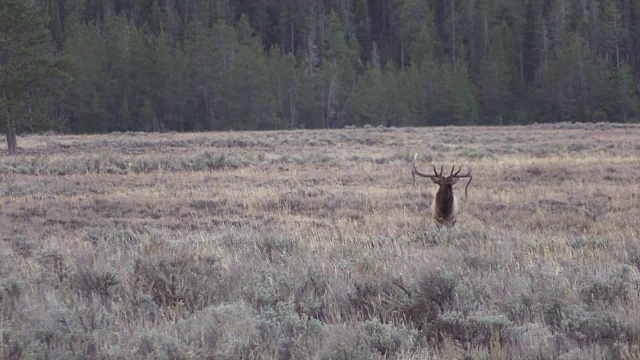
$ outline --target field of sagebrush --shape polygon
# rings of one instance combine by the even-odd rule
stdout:
[[[564,359],[637,358],[640,351],[640,126],[563,124],[520,127],[462,127],[180,134],[115,134],[100,136],[30,136],[19,139],[20,156],[0,155],[0,359],[44,358],[273,359],[342,359],[559,358]],[[463,208],[455,228],[438,230],[428,217],[428,208],[437,188],[426,178],[411,182],[411,162],[416,151],[420,170],[433,164],[470,164],[474,177],[465,200],[464,183],[455,187]]]

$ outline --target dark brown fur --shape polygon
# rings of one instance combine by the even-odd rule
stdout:
[[[451,184],[446,184],[440,186],[439,190],[437,191],[435,200],[436,204],[436,214],[437,218],[445,219],[449,217],[452,213],[454,209],[454,196],[452,186]]]
[[[417,153],[414,157],[412,176],[413,175],[415,184],[415,175],[429,178],[439,186],[436,196],[431,205],[431,212],[432,218],[438,226],[447,225],[452,226],[456,223],[456,219],[458,211],[458,207],[457,200],[453,192],[453,185],[457,183],[460,178],[470,178],[465,189],[465,197],[467,194],[467,189],[472,179],[471,173],[471,169],[465,174],[459,175],[462,168],[460,167],[456,173],[455,168],[455,164],[451,170],[451,173],[447,176],[443,176],[443,167],[441,166],[439,173],[434,165],[434,175],[419,172],[414,165],[417,157]]]
[[[432,178],[433,182],[439,185],[439,188],[433,201],[431,207],[432,217],[438,226],[447,225],[453,226],[455,223],[458,210],[457,207],[457,202],[453,190],[453,186],[457,181],[457,179],[436,178]]]

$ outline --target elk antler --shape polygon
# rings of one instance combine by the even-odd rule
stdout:
[[[459,167],[458,171],[454,173],[455,165],[454,166],[452,170],[451,175],[448,176],[447,179],[462,178],[469,178],[469,180],[465,188],[465,197],[467,197],[467,190],[469,185],[472,180],[471,169],[470,165],[466,174],[458,175],[460,172],[462,168],[462,166]]]
[[[441,177],[441,175],[443,170],[442,166],[439,174],[438,171],[437,172],[435,165],[433,165],[434,175],[425,174],[418,171],[415,164],[416,162],[417,157],[417,153],[415,153],[413,163],[412,162],[413,168],[412,173],[413,183],[415,187],[415,176],[417,175],[423,177],[433,178],[437,177]]]
[[[433,169],[434,173],[433,175],[422,173],[418,171],[415,164],[417,159],[417,153],[415,153],[414,158],[412,165],[413,167],[412,173],[413,183],[415,187],[415,176],[417,175],[422,177],[433,178],[442,178],[444,169],[442,164],[439,173],[435,165],[433,165]],[[467,197],[468,187],[472,179],[471,171],[471,167],[469,165],[467,173],[459,175],[462,169],[461,165],[456,172],[455,167],[455,163],[452,168],[449,176],[447,176],[446,180],[449,180],[461,178],[470,178],[465,188],[465,197]]]

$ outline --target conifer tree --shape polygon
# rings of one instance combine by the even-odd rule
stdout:
[[[2,128],[6,134],[9,155],[17,154],[17,133],[28,130],[43,130],[55,124],[47,113],[47,106],[52,92],[59,91],[62,84],[59,80],[66,70],[66,62],[53,53],[49,33],[45,27],[43,18],[37,9],[31,6],[31,2],[26,0],[3,0],[0,4],[0,116]]]

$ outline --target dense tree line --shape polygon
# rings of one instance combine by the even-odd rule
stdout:
[[[638,81],[640,77],[640,2],[627,0],[189,0],[12,0],[34,5],[33,24],[44,22],[53,44],[46,54],[69,60],[68,80],[53,78],[64,91],[48,97],[47,117],[58,120],[64,129],[74,132],[249,129],[340,127],[346,125],[385,125],[502,124],[569,121],[638,121]]]

